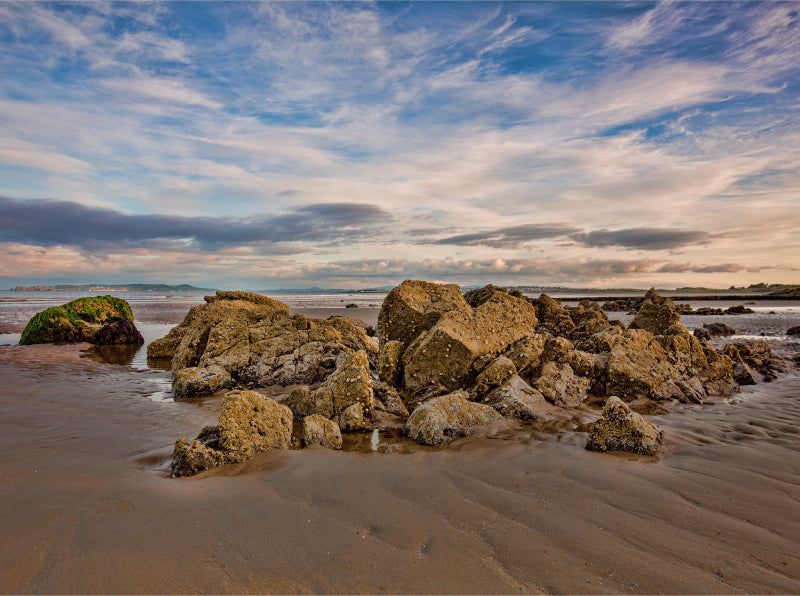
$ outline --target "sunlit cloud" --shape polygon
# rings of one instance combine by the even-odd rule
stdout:
[[[204,285],[260,286],[392,283],[414,276],[453,281],[627,285],[641,283],[739,284],[754,281],[791,281],[800,243],[796,218],[800,188],[800,23],[793,3],[589,3],[578,5],[531,3],[202,3],[179,2],[66,4],[9,2],[0,5],[0,190],[2,210],[0,241],[16,248],[4,260],[2,279],[103,276],[140,281],[205,276]]]

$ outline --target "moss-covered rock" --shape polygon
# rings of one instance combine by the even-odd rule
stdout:
[[[94,297],[86,297],[77,299],[62,305],[48,308],[38,313],[31,318],[24,329],[19,342],[23,345],[42,343],[76,343],[85,342],[103,345],[120,344],[141,344],[144,340],[134,325],[133,314],[127,302],[123,299],[107,295]]]
[[[610,396],[603,409],[602,417],[592,426],[586,446],[587,449],[597,451],[625,451],[645,455],[655,455],[659,450],[663,437],[663,433],[659,427],[642,416],[632,411],[627,404],[615,396]]]

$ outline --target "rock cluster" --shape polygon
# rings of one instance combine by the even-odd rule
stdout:
[[[742,348],[719,353],[680,325],[675,305],[652,290],[643,298],[631,327],[610,321],[597,303],[584,301],[572,309],[545,295],[533,300],[513,290],[489,286],[461,294],[459,286],[407,280],[388,293],[379,315],[376,338],[368,336],[360,326],[343,317],[319,320],[291,314],[284,304],[262,296],[240,292],[219,292],[188,313],[185,320],[147,350],[150,357],[171,358],[176,399],[235,388],[256,390],[277,385],[287,387],[285,394],[274,401],[287,417],[302,426],[302,435],[295,443],[341,448],[341,433],[393,425],[421,444],[444,444],[505,416],[529,421],[559,416],[560,410],[577,408],[591,398],[610,396],[607,420],[595,432],[614,438],[623,418],[637,428],[645,426],[618,404],[641,399],[699,402],[709,395],[726,395],[740,390],[734,375],[735,365],[749,366],[756,356]],[[205,429],[195,441],[178,440],[173,466],[177,475],[244,458],[266,446],[288,447],[291,441],[269,443],[256,435],[253,447],[232,446],[218,438],[224,425],[221,416],[219,428]],[[230,401],[252,392],[234,391],[225,395],[226,409],[234,408]],[[616,449],[622,439],[603,439],[604,449]],[[654,441],[633,450],[649,454]]]
[[[38,313],[31,318],[22,332],[19,343],[25,345],[43,343],[79,343],[84,342],[100,345],[142,344],[144,339],[135,326],[132,312],[126,300],[108,295],[79,298],[62,305],[48,308]]]

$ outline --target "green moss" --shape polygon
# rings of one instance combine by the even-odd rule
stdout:
[[[133,315],[129,305],[125,300],[107,295],[102,296],[79,298],[63,305],[48,308],[38,313],[31,318],[23,331],[19,343],[23,345],[68,341],[78,341],[85,340],[90,326],[105,324],[117,319],[126,319],[133,322]]]

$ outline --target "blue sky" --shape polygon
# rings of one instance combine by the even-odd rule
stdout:
[[[415,278],[463,283],[623,286],[739,285],[758,281],[800,283],[800,2],[260,3],[253,2],[93,3],[0,2],[0,286],[66,282],[169,282],[245,288],[380,286]]]

